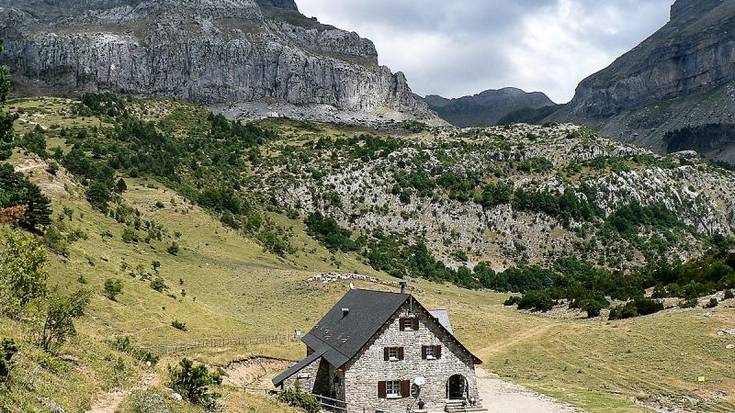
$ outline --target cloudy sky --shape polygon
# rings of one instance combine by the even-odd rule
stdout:
[[[414,91],[422,95],[436,93],[450,98],[477,93],[486,89],[513,86],[529,91],[543,91],[560,104],[572,98],[576,86],[583,78],[607,66],[618,56],[636,45],[667,22],[672,0],[361,0],[296,0],[301,11],[308,16],[316,16],[322,22],[359,33],[375,42],[381,63],[406,74]]]

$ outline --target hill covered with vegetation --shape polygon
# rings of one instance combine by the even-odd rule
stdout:
[[[21,318],[6,312],[0,319],[0,338],[13,340],[3,347],[10,368],[0,405],[14,412],[62,407],[67,411],[85,411],[111,399],[124,412],[142,412],[154,405],[170,411],[201,411],[204,407],[173,397],[187,392],[174,379],[193,370],[218,396],[216,403],[229,411],[287,412],[289,407],[231,384],[231,363],[262,356],[295,359],[304,351],[299,343],[283,340],[264,345],[253,342],[179,349],[179,345],[206,338],[240,339],[291,335],[294,329],[309,329],[348,287],[349,282],[324,283],[313,278],[326,273],[360,273],[385,281],[408,280],[419,298],[431,307],[448,307],[457,335],[497,374],[592,411],[636,412],[657,404],[714,412],[732,408],[728,336],[716,334],[734,321],[733,300],[726,295],[733,262],[727,255],[732,227],[732,173],[690,155],[661,157],[613,142],[571,125],[458,130],[429,128],[415,123],[397,124],[385,131],[280,119],[237,123],[179,101],[137,100],[103,93],[76,100],[52,98],[10,100],[7,112],[16,117],[13,136],[3,144],[7,165],[0,169],[3,251],[33,251],[21,261],[0,262],[0,267],[35,275],[37,296],[24,305]],[[572,312],[539,317],[504,306],[510,295],[489,290],[548,295],[554,309],[602,296],[621,317],[647,307],[642,298],[672,306],[661,297],[696,298],[694,307],[669,309],[650,316],[607,322],[608,311],[590,321]],[[49,316],[67,314],[63,340],[38,336]],[[360,287],[388,288],[368,281],[354,280]],[[705,373],[710,381],[697,386],[696,375]],[[719,297],[715,309],[704,309],[711,297]],[[655,374],[666,382],[653,386],[649,377]],[[618,296],[611,287],[631,286]]]

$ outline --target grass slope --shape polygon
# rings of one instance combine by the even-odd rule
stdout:
[[[162,345],[179,343],[198,338],[243,337],[291,333],[296,327],[307,331],[349,287],[346,283],[321,284],[305,281],[316,273],[333,271],[365,273],[386,279],[391,277],[373,271],[356,256],[341,253],[334,256],[306,235],[302,222],[273,214],[278,223],[293,227],[293,243],[300,251],[283,259],[264,252],[259,244],[223,227],[217,220],[158,183],[141,179],[129,179],[124,202],[141,211],[143,219],[154,220],[166,229],[162,241],[130,243],[122,242],[123,225],[93,210],[84,199],[82,188],[62,171],[54,177],[45,172],[45,164],[18,152],[11,161],[25,170],[52,198],[56,217],[67,207],[74,211],[70,226],[85,232],[89,237],[71,244],[69,258],[53,256],[49,267],[52,283],[66,289],[86,287],[97,291],[87,314],[76,324],[81,336],[64,347],[61,358],[46,356],[25,343],[12,394],[2,403],[12,411],[39,411],[52,401],[70,411],[85,411],[101,394],[117,387],[134,388],[146,374],[155,373],[159,378],[147,390],[137,389],[121,403],[121,411],[134,412],[140,399],[158,394],[172,411],[198,411],[192,407],[173,401],[165,387],[165,367],[185,355],[217,367],[255,355],[297,359],[304,353],[299,343],[196,349],[164,355],[156,367],[151,369],[125,355],[112,350],[104,341],[117,336],[129,336],[136,345]],[[732,341],[717,335],[717,330],[735,325],[734,302],[728,302],[704,318],[705,309],[679,310],[618,322],[559,319],[521,313],[502,305],[506,295],[482,291],[470,291],[420,280],[410,280],[420,300],[430,307],[448,308],[457,336],[485,361],[485,368],[504,377],[593,412],[642,412],[650,410],[635,401],[680,405],[695,402],[690,411],[719,412],[735,410],[735,382],[732,371],[733,352],[724,347]],[[289,410],[261,396],[246,394],[234,388],[222,387],[223,403],[230,411],[285,412]],[[176,298],[152,290],[148,282],[132,277],[120,267],[123,260],[133,268],[140,265],[150,272],[152,260],[161,262],[159,272]],[[120,278],[125,286],[117,303],[100,295],[106,278]],[[38,123],[76,121],[53,112],[42,116],[30,111],[21,115]],[[25,337],[24,326],[1,320],[0,336]],[[170,255],[165,249],[181,233],[179,255]],[[39,100],[33,104],[51,112],[57,101]],[[189,331],[183,332],[170,326],[173,319],[185,322]],[[356,281],[357,287],[388,288]],[[708,378],[705,383],[696,383],[700,374]],[[79,284],[80,274],[88,284]]]

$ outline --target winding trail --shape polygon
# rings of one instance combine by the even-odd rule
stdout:
[[[97,399],[90,409],[85,412],[87,413],[116,413],[121,405],[134,391],[148,388],[157,384],[160,378],[153,372],[147,372],[141,379],[139,383],[133,387],[128,389],[118,389],[108,392],[102,393]]]
[[[490,413],[581,413],[582,411],[560,401],[538,393],[519,385],[508,382],[478,367],[476,367],[478,388],[483,405]],[[523,331],[504,340],[481,349],[478,353],[483,359],[511,348],[521,343],[544,335],[554,328],[560,325],[560,323],[551,323]]]

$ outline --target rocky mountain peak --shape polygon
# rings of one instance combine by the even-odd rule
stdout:
[[[474,95],[451,99],[435,95],[428,95],[425,99],[431,109],[437,112],[442,118],[455,125],[463,127],[474,126],[488,126],[497,124],[500,120],[512,113],[522,109],[536,109],[556,105],[546,95],[540,92],[526,92],[520,89],[512,87],[506,87],[499,89],[490,89]]]
[[[684,20],[696,18],[712,10],[722,3],[727,0],[678,0],[671,6],[671,20]]]
[[[301,14],[292,0],[0,0],[0,37],[6,40],[0,63],[11,67],[18,92],[35,94],[82,93],[103,89],[143,96],[173,97],[206,105],[234,116],[254,117],[280,115],[331,121],[419,119],[441,123],[424,102],[412,93],[404,76],[379,65],[374,44],[355,33],[322,24]]]
[[[735,105],[733,90],[735,83],[735,29],[735,0],[677,0],[671,8],[671,21],[639,45],[619,58],[609,66],[580,82],[572,101],[550,119],[585,123],[624,141],[641,144],[661,152],[667,151],[666,135],[674,131],[704,125],[732,124]],[[735,146],[728,144],[712,150],[708,156],[731,162],[735,161]]]

